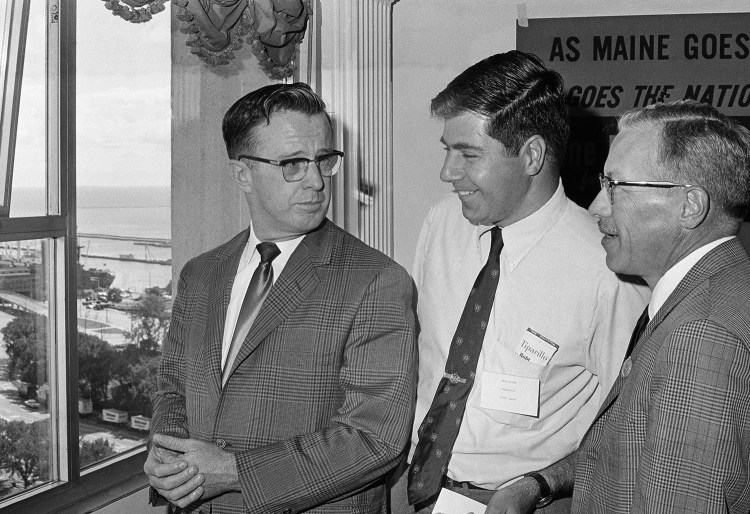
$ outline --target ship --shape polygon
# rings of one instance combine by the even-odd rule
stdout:
[[[114,281],[115,277],[114,273],[108,270],[99,268],[84,268],[82,264],[79,263],[78,268],[78,289],[90,289],[109,288]]]
[[[115,274],[109,270],[91,267],[85,268],[81,261],[81,250],[84,246],[77,246],[78,262],[78,269],[77,278],[78,290],[105,288],[109,288],[114,281],[115,277]]]

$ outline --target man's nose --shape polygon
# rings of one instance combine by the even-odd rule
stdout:
[[[318,164],[314,162],[308,162],[308,167],[305,175],[302,179],[304,188],[311,188],[317,191],[323,190],[324,186],[324,181],[321,173]]]
[[[440,179],[444,182],[454,182],[463,178],[464,174],[463,168],[456,159],[451,157],[450,155],[446,155],[440,174]]]
[[[608,197],[607,193],[602,189],[601,189],[591,204],[588,210],[591,215],[598,218],[610,216],[611,212],[611,204]]]

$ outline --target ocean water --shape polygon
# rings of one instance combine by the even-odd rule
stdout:
[[[77,191],[77,225],[80,262],[86,268],[106,269],[116,275],[112,287],[140,292],[149,287],[157,286],[164,287],[172,279],[172,265],[117,260],[120,255],[131,255],[137,258],[155,260],[171,260],[171,248],[151,245],[136,244],[132,241],[86,237],[87,234],[98,234],[171,240],[170,187],[129,187],[125,188],[79,187]],[[11,216],[28,216],[43,215],[45,211],[45,198],[43,189],[27,188],[14,188],[11,204]]]

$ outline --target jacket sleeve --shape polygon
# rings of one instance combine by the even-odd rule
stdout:
[[[660,352],[653,373],[646,438],[637,476],[632,513],[747,512],[750,505],[747,489],[750,482],[747,459],[750,454],[750,341],[744,340],[726,328],[707,320],[699,320],[684,324],[675,330]]]
[[[183,268],[178,285],[178,291],[174,301],[171,320],[166,340],[162,349],[162,357],[159,368],[157,389],[152,398],[154,412],[151,427],[151,435],[160,433],[183,438],[189,437],[187,423],[185,397],[185,368],[184,355],[187,336],[188,322],[186,308],[188,301],[188,286],[189,264]]]
[[[416,386],[416,350],[413,312],[411,308],[412,292],[411,279],[401,267],[388,267],[378,272],[365,290],[346,343],[339,375],[339,386],[343,394],[343,402],[328,428],[239,453],[236,457],[243,498],[248,512],[300,512],[364,488],[381,477],[396,465],[407,443],[412,426]]]

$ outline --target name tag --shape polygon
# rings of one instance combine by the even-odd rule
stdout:
[[[480,403],[482,408],[491,409],[537,417],[539,413],[539,399],[540,383],[538,379],[528,378],[484,371],[482,375],[482,383]]]
[[[559,348],[559,346],[530,328],[527,328],[523,335],[522,339],[515,351],[516,354],[527,361],[539,365],[546,366]]]

